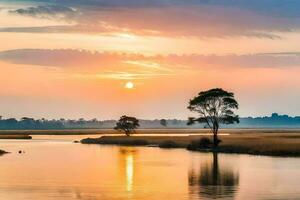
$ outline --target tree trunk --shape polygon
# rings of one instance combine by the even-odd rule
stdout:
[[[130,131],[126,130],[125,132],[126,136],[128,136],[129,138],[130,134]]]

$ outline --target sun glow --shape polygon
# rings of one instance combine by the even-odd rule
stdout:
[[[133,89],[134,88],[134,84],[132,82],[128,82],[125,84],[125,88],[128,89]]]

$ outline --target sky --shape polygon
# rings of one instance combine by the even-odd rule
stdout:
[[[192,115],[187,108],[189,100],[201,91],[213,88],[221,88],[233,92],[241,108],[236,112],[241,116],[265,116],[275,112],[292,115],[300,115],[300,1],[295,0],[123,0],[1,0],[0,4],[0,85],[0,115],[6,118],[11,117],[57,118],[76,119],[81,118],[116,119],[125,114],[145,119],[174,118],[185,119]]]

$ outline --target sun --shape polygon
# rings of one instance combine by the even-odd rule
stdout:
[[[126,83],[125,86],[126,89],[133,89],[134,88],[134,84],[133,83],[129,81],[129,82]]]

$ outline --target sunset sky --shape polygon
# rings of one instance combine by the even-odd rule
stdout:
[[[146,119],[163,118],[175,118],[186,119],[191,113],[186,109],[188,101],[200,91],[218,87],[234,92],[240,105],[239,116],[260,116],[269,115],[273,112],[300,116],[300,0],[128,0],[0,0],[0,85],[0,115],[5,117],[64,118],[80,118],[117,119],[120,115],[127,114]]]

